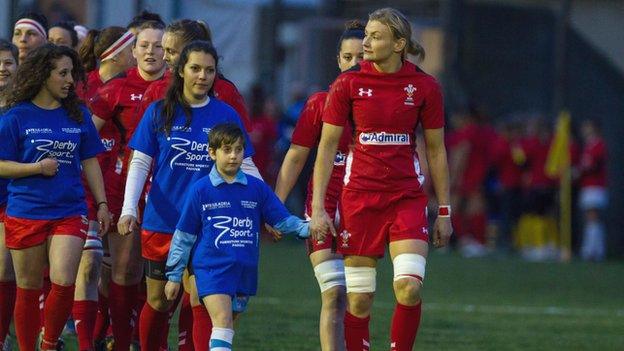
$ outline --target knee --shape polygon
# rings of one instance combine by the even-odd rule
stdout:
[[[422,285],[419,279],[413,278],[401,278],[403,279],[396,280],[393,285],[396,298],[398,303],[408,306],[413,306],[419,303],[421,298],[420,293]]]
[[[397,255],[393,260],[394,270],[394,281],[393,286],[397,302],[403,305],[410,306],[418,304],[420,300],[420,292],[425,274],[426,259],[421,255],[410,253]]]
[[[372,293],[349,293],[347,296],[348,309],[351,314],[359,318],[365,318],[370,314],[370,310],[373,302],[374,294]]]
[[[101,257],[89,257],[82,262],[78,277],[77,278],[77,283],[79,282],[85,286],[89,286],[97,284],[98,280],[100,267]]]
[[[157,292],[152,292],[148,293],[148,302],[151,307],[155,310],[161,312],[165,312],[169,310],[172,304],[172,302],[166,299],[162,290]]]
[[[335,286],[321,293],[322,304],[322,308],[325,310],[338,311],[343,311],[346,305],[346,292],[344,286]]]

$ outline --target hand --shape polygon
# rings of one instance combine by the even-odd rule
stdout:
[[[97,213],[97,217],[99,225],[98,235],[101,237],[102,236],[108,232],[110,228],[111,216],[107,206],[107,204],[103,203],[99,206]]]
[[[44,176],[45,176],[49,177],[54,176],[58,173],[59,169],[59,165],[56,159],[52,158],[45,158],[38,162],[38,163],[40,167],[40,173]]]
[[[117,225],[118,233],[121,235],[127,235],[133,232],[139,228],[136,217],[135,217],[131,215],[123,215],[119,220]]]
[[[324,209],[313,211],[310,223],[310,230],[309,228],[310,236],[315,240],[320,241],[324,240],[329,230],[334,237],[336,236],[336,231],[331,220]]]
[[[280,241],[283,237],[283,234],[269,225],[267,224],[265,224],[265,228],[267,231],[272,237],[274,242]]]
[[[164,290],[166,298],[170,301],[175,300],[179,292],[181,283],[177,282],[167,281]]]
[[[451,235],[452,235],[453,231],[452,225],[450,217],[437,217],[434,226],[433,243],[436,248],[440,248],[448,245],[449,240]]]

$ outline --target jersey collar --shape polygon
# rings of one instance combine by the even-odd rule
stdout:
[[[209,175],[212,185],[216,187],[224,183],[228,184],[227,183],[223,178],[221,175],[217,170],[216,165],[213,165],[213,166]],[[243,185],[247,185],[247,178],[240,168],[235,178],[233,183],[239,183]]]

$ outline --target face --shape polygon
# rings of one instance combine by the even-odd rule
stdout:
[[[73,66],[72,61],[69,57],[65,56],[53,61],[54,67],[44,84],[43,89],[47,89],[51,96],[57,100],[63,99],[67,97],[73,85],[74,81],[72,75]]]
[[[224,145],[217,149],[209,148],[209,152],[210,156],[215,163],[218,171],[223,174],[234,177],[242,165],[244,153],[244,148],[242,140],[238,139],[234,144]]]
[[[12,40],[13,44],[17,46],[19,50],[19,61],[23,60],[29,52],[42,45],[45,44],[46,40],[39,32],[34,29],[19,28],[14,30]]]
[[[167,33],[167,32],[163,35],[162,44],[164,51],[164,60],[170,70],[173,70],[179,58],[181,52],[184,46],[184,44],[180,38],[180,37],[172,33]]]
[[[202,52],[191,52],[189,55],[189,59],[183,68],[183,72],[180,72],[180,76],[184,79],[184,96],[189,102],[194,101],[200,101],[204,99],[213,85],[216,73],[216,64],[212,55]]]
[[[13,78],[17,69],[17,63],[10,51],[0,51],[0,90],[4,89],[11,81]]]
[[[155,74],[161,71],[164,66],[163,56],[164,54],[162,47],[162,41],[163,31],[155,29],[144,29],[139,34],[134,48],[133,49],[133,55],[137,62],[138,68],[142,71],[148,74]]]
[[[49,29],[48,34],[48,42],[60,46],[64,46],[72,48],[72,44],[71,35],[69,31],[63,28],[59,27],[54,27]]]
[[[133,55],[133,49],[131,45],[128,45],[120,52],[112,59],[119,65],[119,67],[124,71],[131,67],[136,65],[136,61]]]
[[[378,21],[372,20],[367,23],[365,30],[365,37],[363,42],[364,54],[364,59],[372,62],[379,63],[386,61],[397,55],[400,57],[402,52],[405,47],[406,43],[405,39],[395,39],[389,27],[386,25]]]
[[[338,63],[339,69],[343,72],[349,69],[359,63],[363,58],[363,51],[362,40],[355,38],[343,40],[340,47],[340,51],[338,55]]]

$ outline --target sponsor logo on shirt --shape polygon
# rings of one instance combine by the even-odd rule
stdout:
[[[257,234],[259,233],[253,231],[253,220],[248,217],[242,218],[226,216],[215,216],[213,217],[207,217],[208,221],[214,221],[212,225],[215,229],[220,230],[214,242],[216,248],[219,249],[221,245],[226,245],[232,247],[245,247],[249,245],[257,244]]]
[[[375,132],[370,132],[368,133],[364,132],[359,134],[359,142],[364,145],[410,145],[410,138],[409,134],[405,133],[397,133]]]
[[[204,204],[202,205],[202,209],[203,211],[210,210],[227,208],[231,208],[231,205],[229,201],[223,201],[221,202],[217,202]]]
[[[349,243],[348,242],[352,234],[345,230],[343,230],[339,235],[342,242],[342,245],[340,245],[344,248],[348,248],[349,247]]]
[[[73,134],[77,134],[81,133],[81,129],[79,128],[62,128],[61,130],[66,133]]]
[[[115,145],[115,140],[113,139],[101,138],[101,141],[106,151],[111,151]]]
[[[130,100],[133,101],[140,101],[142,98],[143,94],[130,94]]]
[[[372,97],[373,94],[373,90],[369,88],[370,89],[359,88],[358,93],[358,95],[362,97],[363,96]]]
[[[27,135],[32,134],[47,134],[52,133],[52,129],[48,128],[30,128],[25,130],[25,134]]]
[[[335,156],[334,163],[335,166],[344,166],[346,163],[346,155],[343,153],[339,151],[338,151]]]
[[[257,202],[251,201],[241,200],[241,206],[244,208],[250,209],[254,209],[256,208],[258,203]]]
[[[412,106],[414,105],[414,101],[413,96],[417,89],[412,85],[414,84],[410,84],[404,88],[405,93],[406,91],[407,96],[405,101],[404,102],[405,105],[409,105]]]
[[[189,126],[190,127],[182,126],[172,126],[171,131],[174,132],[192,132],[192,128]]]
[[[168,137],[167,140],[171,142],[171,148],[177,152],[171,159],[169,163],[171,169],[174,169],[174,166],[181,167],[191,171],[198,171],[204,168],[209,168],[211,161],[208,151],[208,142],[202,143],[178,137]]]
[[[45,158],[55,158],[60,163],[71,163],[71,161],[74,157],[74,152],[79,144],[71,141],[63,141],[43,139],[31,139],[31,144],[36,144],[36,149],[42,153],[39,156],[36,161],[37,162]]]

